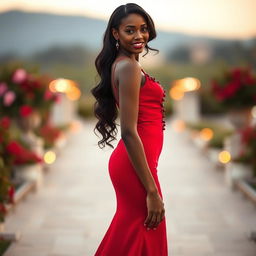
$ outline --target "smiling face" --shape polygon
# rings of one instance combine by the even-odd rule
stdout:
[[[118,30],[114,29],[112,31],[114,38],[119,40],[119,51],[124,53],[124,54],[129,56],[133,55],[137,56],[139,53],[143,52],[143,50],[148,41],[149,37],[149,33],[147,24],[145,20],[141,15],[137,14],[129,14],[127,17],[123,18]]]

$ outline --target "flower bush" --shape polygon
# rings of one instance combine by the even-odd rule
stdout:
[[[0,119],[0,179],[0,222],[4,220],[4,217],[6,213],[6,204],[13,203],[14,194],[15,190],[14,185],[11,179],[11,170],[14,165],[20,165],[37,163],[41,163],[42,159],[33,152],[27,148],[19,141],[13,137],[10,131],[11,123],[11,119],[5,116]]]
[[[256,77],[250,68],[234,68],[223,73],[223,74],[220,78],[216,78],[212,79],[211,83],[211,87],[213,94],[217,100],[227,108],[244,108],[252,106],[256,104]]]
[[[6,204],[9,204],[14,202],[14,190],[15,192],[14,186],[11,182],[9,178],[9,175],[10,171],[6,168],[3,165],[3,160],[4,159],[0,158],[0,166],[1,170],[0,177],[0,222],[3,222],[7,211],[6,208]]]
[[[40,163],[43,161],[41,157],[37,156],[37,154],[36,154],[25,147],[20,143],[14,140],[12,140],[7,144],[6,149],[7,153],[9,154],[11,158],[12,164],[17,165],[22,165],[29,164]]]
[[[256,126],[249,126],[240,131],[241,133],[241,148],[239,156],[236,158],[232,160],[236,162],[241,162],[249,164],[253,167],[254,176],[256,177],[256,131]]]
[[[62,130],[60,128],[56,127],[55,127],[49,123],[48,123],[40,127],[40,128],[37,132],[38,136],[42,137],[44,141],[44,146],[46,149],[49,148],[53,147],[56,141],[60,136],[62,134]]]
[[[20,68],[13,69],[6,67],[0,70],[0,115],[7,115],[10,117],[15,117],[19,116],[24,117],[28,116],[35,110],[40,112],[43,114],[49,110],[53,103],[59,100],[59,97],[57,93],[53,93],[49,90],[48,86],[51,80],[49,77],[28,72],[24,69]]]
[[[5,149],[6,145],[7,145],[10,139],[9,129],[11,122],[9,118],[8,117],[4,117],[0,119],[0,173],[0,222],[4,222],[4,217],[6,213],[6,204],[11,203],[13,203],[14,197],[14,185],[11,183],[10,179],[11,167],[11,162],[9,157]]]

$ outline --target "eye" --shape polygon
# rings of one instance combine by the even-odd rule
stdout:
[[[125,31],[129,34],[131,34],[135,31],[133,30],[129,29]]]
[[[144,32],[148,32],[148,28],[147,27],[143,27],[142,30]]]

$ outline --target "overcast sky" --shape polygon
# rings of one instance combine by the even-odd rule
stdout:
[[[248,38],[256,35],[256,0],[168,0],[139,0],[134,2],[143,7],[152,17],[156,25],[157,29],[165,29],[165,30],[182,32],[199,35],[203,35],[216,36],[224,38]],[[102,18],[107,20],[115,8],[130,1],[125,1],[107,0],[103,1],[91,0],[0,0],[0,13],[12,9],[17,9],[31,11],[42,11],[63,14],[81,15]]]

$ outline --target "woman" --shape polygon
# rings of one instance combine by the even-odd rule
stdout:
[[[139,55],[145,48],[147,53],[149,49],[157,51],[148,46],[148,42],[156,37],[154,24],[150,16],[140,6],[131,3],[117,7],[110,18],[103,40],[103,48],[95,61],[96,67],[101,79],[98,85],[92,89],[92,93],[96,99],[95,108],[95,115],[99,120],[94,128],[104,137],[97,143],[101,148],[107,145],[113,147],[110,142],[114,140],[117,132],[116,123],[117,114],[119,108],[121,132],[121,137],[109,160],[109,173],[116,193],[117,205],[116,212],[104,237],[94,256],[167,256],[167,245],[165,216],[165,210],[157,174],[158,159],[162,149],[164,124],[163,104],[165,92],[159,83],[142,69],[139,63]]]

